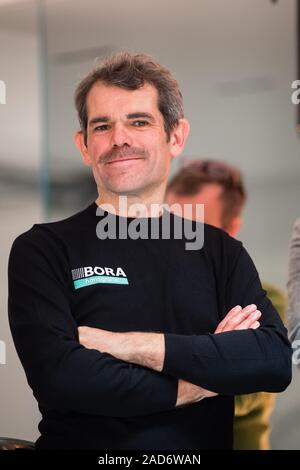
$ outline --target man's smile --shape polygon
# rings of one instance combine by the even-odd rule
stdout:
[[[127,163],[132,161],[143,160],[145,159],[142,157],[135,157],[129,158],[131,157],[125,157],[127,158],[121,157],[123,158],[117,159],[106,163],[110,165],[117,164],[122,164],[126,162]]]

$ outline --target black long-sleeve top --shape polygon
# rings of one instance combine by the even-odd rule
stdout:
[[[279,392],[285,390],[291,379],[291,350],[283,324],[261,285],[257,271],[242,243],[230,237],[223,231],[204,224],[204,246],[199,250],[186,250],[186,238],[175,239],[172,230],[177,218],[171,214],[171,239],[98,239],[96,229],[101,217],[96,215],[97,204],[93,202],[86,209],[62,221],[35,225],[13,242],[9,262],[9,319],[15,346],[42,414],[39,428],[41,435],[36,444],[38,448],[158,449],[232,449],[233,395],[260,391]],[[166,352],[162,373],[121,361],[106,353],[84,348],[78,341],[78,326],[89,326],[115,331],[164,332]],[[255,303],[262,313],[260,329],[214,334],[215,328],[233,306]],[[220,394],[214,398],[208,398],[194,404],[176,408],[178,377]],[[115,216],[117,226],[123,218]]]

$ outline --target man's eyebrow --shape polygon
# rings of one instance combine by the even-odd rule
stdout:
[[[126,115],[127,119],[131,119],[146,118],[154,122],[155,120],[154,116],[152,114],[145,112],[135,112]],[[91,126],[97,123],[106,123],[110,121],[110,120],[108,116],[96,116],[89,121],[88,125]]]
[[[89,121],[89,126],[90,126],[97,123],[105,123],[109,122],[109,118],[106,116],[98,116],[94,118]]]
[[[128,114],[127,115],[126,117],[129,119],[146,118],[152,121],[155,121],[155,119],[153,115],[149,113],[143,112],[137,112]]]

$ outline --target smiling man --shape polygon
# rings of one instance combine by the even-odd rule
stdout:
[[[186,220],[161,210],[171,162],[183,150],[190,127],[183,113],[182,97],[176,81],[169,72],[152,58],[141,54],[124,53],[109,58],[82,80],[76,91],[76,103],[81,129],[76,133],[75,140],[85,163],[91,167],[98,189],[98,198],[82,211],[62,221],[35,225],[15,240],[9,259],[9,318],[15,345],[42,414],[37,448],[124,449],[232,449],[232,439],[234,395],[259,391],[283,391],[291,380],[291,351],[284,326],[262,288],[253,262],[241,243],[219,229],[193,221],[205,234],[202,249],[186,250],[186,233],[179,239],[177,230]],[[117,226],[142,223],[147,227],[155,222],[158,229],[154,238],[115,237],[109,232],[107,237],[99,237],[98,225],[106,216]],[[169,222],[167,238],[162,232],[166,214]],[[128,198],[126,208],[119,203],[122,197]]]

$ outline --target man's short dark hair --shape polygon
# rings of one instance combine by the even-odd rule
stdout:
[[[222,226],[225,230],[233,218],[240,215],[246,200],[246,193],[241,172],[236,168],[223,162],[214,160],[195,160],[182,168],[170,181],[167,188],[167,192],[171,192],[178,195],[185,196],[192,196],[200,192],[204,185],[215,183],[222,187],[221,199],[222,205]]]
[[[182,96],[177,82],[170,72],[156,61],[153,57],[143,54],[132,54],[128,52],[123,52],[111,56],[106,59],[86,76],[79,84],[75,93],[75,104],[82,132],[84,133],[85,144],[87,140],[87,126],[88,122],[87,109],[87,96],[93,85],[97,82],[130,90],[135,90],[142,87],[146,83],[153,85],[158,91],[158,108],[164,119],[164,125],[168,141],[169,140],[171,131],[178,125],[179,120],[184,116]]]

